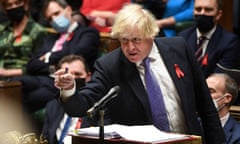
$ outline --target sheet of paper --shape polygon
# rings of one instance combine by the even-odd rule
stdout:
[[[148,142],[163,142],[171,140],[175,140],[184,139],[189,136],[181,134],[178,134],[168,133],[160,131],[152,125],[136,126],[128,126],[115,124],[113,125],[109,125],[104,127],[105,136],[109,137],[113,137],[112,138],[120,135],[123,138],[127,140],[135,141]],[[97,138],[99,131],[99,127],[92,127],[88,128],[79,129],[77,134],[83,135],[96,136]]]

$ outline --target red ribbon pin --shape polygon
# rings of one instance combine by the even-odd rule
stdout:
[[[184,77],[184,73],[183,72],[180,68],[178,64],[174,64],[175,69],[176,73],[176,74],[179,79]]]
[[[74,33],[69,33],[69,35],[67,39],[67,41],[70,41],[73,37]]]
[[[202,63],[201,61],[202,66],[207,66],[208,64],[208,54],[206,54],[203,58]]]

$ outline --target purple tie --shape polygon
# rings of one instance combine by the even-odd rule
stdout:
[[[143,62],[144,62],[145,72],[145,82],[148,95],[149,102],[151,107],[152,117],[154,126],[163,131],[170,131],[169,126],[168,118],[167,117],[166,110],[162,94],[161,90],[156,78],[150,68],[150,58],[145,58]]]

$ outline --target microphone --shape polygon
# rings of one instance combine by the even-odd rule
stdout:
[[[89,109],[88,109],[87,113],[89,117],[93,117],[93,114],[101,108],[108,102],[112,99],[115,98],[120,90],[120,88],[117,84],[116,86],[112,87],[106,95],[97,102]]]

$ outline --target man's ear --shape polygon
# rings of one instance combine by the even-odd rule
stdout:
[[[231,103],[233,98],[232,94],[228,93],[225,93],[225,98],[226,96],[225,101],[226,103],[230,104]]]
[[[90,72],[88,72],[85,80],[87,82],[91,80],[92,73]]]
[[[222,10],[218,10],[217,14],[215,18],[215,21],[218,22],[219,22],[222,16]]]
[[[72,10],[71,6],[67,6],[66,9],[69,13],[70,11],[70,14],[72,14]]]

